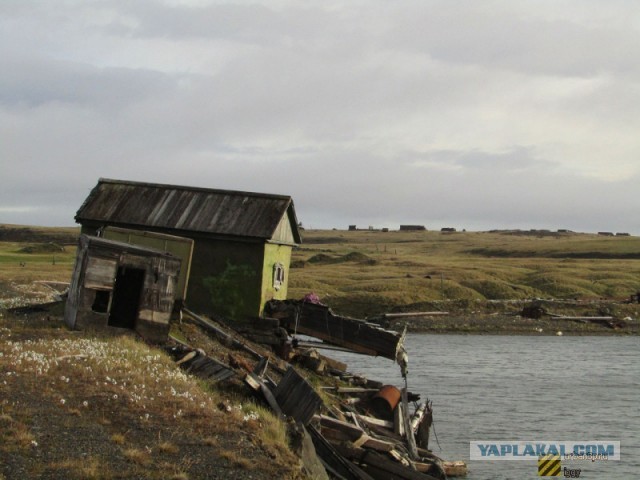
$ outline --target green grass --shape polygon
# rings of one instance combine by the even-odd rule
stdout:
[[[466,302],[539,298],[572,299],[624,299],[640,290],[640,237],[605,237],[587,234],[537,235],[514,235],[502,233],[466,232],[447,234],[429,232],[303,231],[303,245],[294,251],[289,287],[289,297],[298,298],[312,291],[320,296],[324,302],[343,313],[358,316],[380,313],[396,307],[422,305],[441,300]]]
[[[640,237],[606,237],[588,234],[511,234],[495,232],[460,232],[453,234],[434,232],[313,231],[303,231],[303,245],[294,250],[289,278],[289,298],[299,298],[313,291],[338,312],[359,317],[378,314],[398,307],[425,308],[436,301],[481,302],[487,300],[510,300],[538,298],[573,299],[624,299],[640,290]],[[63,241],[78,233],[77,229],[50,229],[13,227],[0,225],[0,233],[17,241],[0,241],[0,307],[46,299],[52,292],[36,281],[69,281],[75,258],[75,245]],[[64,252],[52,252],[51,242],[65,246]]]

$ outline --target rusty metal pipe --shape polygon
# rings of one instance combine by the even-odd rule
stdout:
[[[401,393],[398,388],[392,385],[385,385],[374,395],[371,401],[373,409],[380,418],[387,419],[393,418],[393,413],[400,401],[401,397]]]

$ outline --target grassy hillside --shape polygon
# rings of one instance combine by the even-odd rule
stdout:
[[[0,312],[0,466],[0,480],[21,478],[104,480],[125,478],[179,480],[209,478],[302,479],[298,459],[288,447],[286,425],[249,395],[239,376],[225,383],[213,385],[186,374],[161,350],[148,345],[133,335],[114,332],[95,333],[70,331],[55,312],[16,316]],[[217,341],[211,340],[194,325],[185,323],[176,327],[174,333],[194,343],[219,360],[227,360],[224,349]]]
[[[626,299],[640,290],[640,237],[609,237],[587,234],[561,234],[513,232],[460,232],[448,234],[437,232],[399,232],[307,230],[303,232],[303,244],[294,251],[289,282],[289,296],[295,299],[313,291],[325,302],[341,313],[362,317],[395,310],[456,309],[467,312],[495,307],[492,300],[524,300],[536,298],[599,300]],[[59,229],[0,225],[0,233],[13,240],[0,241],[0,308],[46,299],[54,292],[41,281],[69,281],[75,258],[75,240],[79,229],[67,228]]]
[[[570,299],[626,299],[640,290],[640,237],[607,237],[586,234],[528,235],[493,232],[463,232],[448,234],[433,232],[304,231],[303,245],[294,252],[289,291],[290,297],[297,298],[314,291],[328,304],[344,313],[360,316],[373,315],[401,307],[414,308],[432,308],[435,302],[444,300],[462,307],[471,307],[488,300],[507,300],[541,298]]]
[[[59,228],[0,224],[0,309],[18,306],[37,301],[43,302],[50,300],[56,291],[42,282],[69,282],[75,258],[76,245],[79,229],[74,227]]]

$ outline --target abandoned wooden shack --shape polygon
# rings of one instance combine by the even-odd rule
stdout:
[[[205,314],[218,314],[237,320],[260,316],[267,300],[286,298],[291,249],[301,241],[294,205],[290,196],[105,179],[100,179],[78,211],[75,218],[81,225],[81,234],[96,235],[102,228],[115,227],[160,233],[193,239],[194,243],[188,290],[184,301],[190,309]]]
[[[107,227],[101,231],[99,236],[108,239],[151,248],[169,253],[181,259],[181,267],[175,291],[175,301],[180,305],[184,304],[186,297],[190,272],[194,241],[192,239],[153,232],[119,228],[117,227]]]
[[[165,341],[169,330],[169,324],[174,305],[175,293],[181,260],[165,252],[148,248],[86,235],[80,235],[74,270],[64,314],[66,323],[72,328],[87,330],[94,330],[109,327],[127,328],[135,331],[148,341],[157,342]]]

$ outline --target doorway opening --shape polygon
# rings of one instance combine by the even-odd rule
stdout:
[[[124,328],[134,329],[138,315],[139,305],[144,284],[145,270],[121,266],[118,268],[113,293],[113,298],[108,323],[109,326]]]

